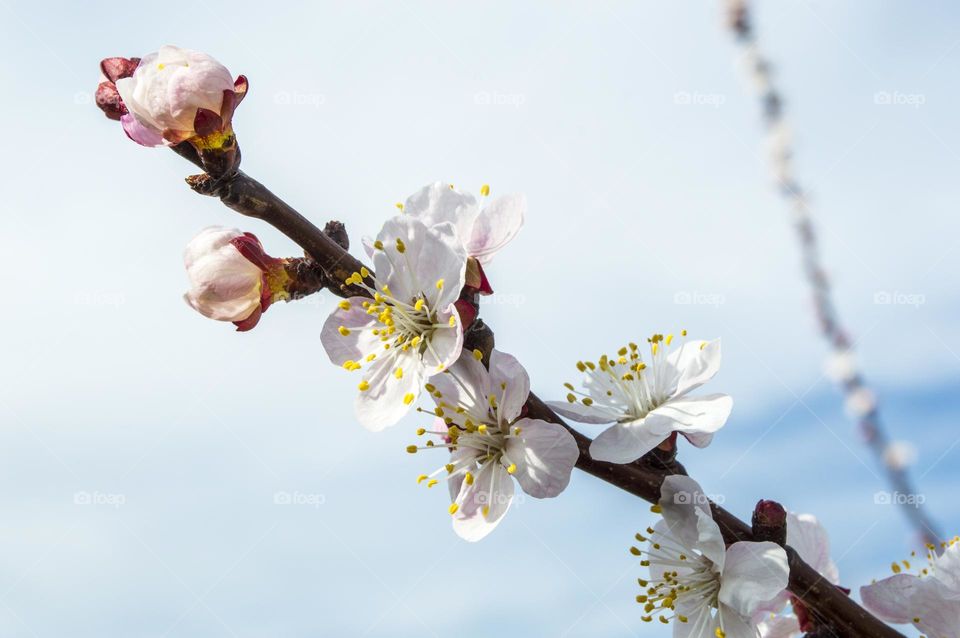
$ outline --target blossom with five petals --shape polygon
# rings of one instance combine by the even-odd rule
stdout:
[[[322,343],[331,361],[347,369],[361,372],[360,391],[355,403],[357,418],[367,428],[378,431],[397,422],[410,408],[419,395],[426,377],[438,373],[454,363],[460,355],[463,338],[460,317],[454,305],[464,284],[466,256],[452,224],[440,224],[431,228],[413,218],[398,216],[386,222],[374,243],[374,275],[364,268],[347,279],[347,283],[365,288],[373,298],[354,297],[341,301],[325,323],[322,332]]]
[[[655,616],[663,623],[674,622],[674,638],[755,638],[758,628],[753,616],[786,588],[789,574],[787,555],[783,548],[771,542],[736,542],[726,548],[719,526],[713,519],[708,500],[697,483],[687,476],[672,475],[663,481],[659,506],[664,518],[643,534],[637,534],[637,540],[648,543],[646,551],[632,546],[631,553],[643,557],[641,564],[649,569],[649,579],[638,580],[645,591],[636,598],[645,608],[644,622],[651,622]]]
[[[720,368],[720,340],[693,342],[684,341],[680,346],[671,350],[674,336],[657,334],[649,338],[650,362],[645,362],[639,347],[633,343],[620,349],[615,356],[602,355],[598,362],[577,362],[577,369],[586,375],[584,383],[585,393],[577,392],[572,384],[565,384],[568,390],[567,401],[547,402],[555,411],[575,421],[594,424],[615,423],[595,438],[590,448],[590,455],[598,460],[616,463],[632,462],[658,446],[674,432],[680,433],[697,447],[706,447],[711,441],[714,433],[724,425],[732,408],[732,398],[722,393],[692,398],[687,395],[713,377]]]
[[[418,430],[418,435],[431,437],[424,446],[408,446],[409,453],[431,449],[449,449],[450,457],[447,463],[429,475],[420,475],[417,481],[431,487],[438,483],[437,476],[445,474],[452,502],[449,507],[455,533],[469,541],[479,541],[499,524],[514,499],[514,478],[527,495],[537,498],[550,498],[559,495],[566,487],[580,452],[573,437],[562,425],[522,416],[530,390],[528,374],[515,357],[493,349],[490,358],[489,370],[482,364],[480,351],[463,352],[459,360],[444,373],[432,377],[426,388],[435,402],[436,431]]]

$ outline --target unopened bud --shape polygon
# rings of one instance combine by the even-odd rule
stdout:
[[[752,521],[752,528],[755,542],[770,541],[782,546],[786,544],[787,528],[787,513],[781,504],[771,500],[762,500],[757,503],[754,511]]]

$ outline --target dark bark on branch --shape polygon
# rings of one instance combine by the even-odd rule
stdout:
[[[301,246],[314,261],[324,269],[330,279],[339,283],[332,291],[340,296],[367,295],[366,291],[342,283],[354,272],[359,272],[364,265],[331,238],[258,182],[239,172],[216,180],[206,175],[188,177],[188,183],[197,192],[218,197],[230,208],[241,214],[266,221]],[[835,627],[838,637],[894,638],[903,636],[877,619],[802,561],[792,548],[787,547],[790,567],[790,592]],[[650,503],[659,502],[661,484],[667,475],[687,472],[669,455],[659,455],[628,464],[615,464],[594,460],[589,453],[591,439],[573,429],[531,392],[526,408],[527,416],[560,424],[567,428],[576,440],[580,453],[576,467]],[[714,517],[727,543],[754,540],[750,526],[716,504],[711,504]],[[493,346],[493,332],[479,318],[465,336],[468,345],[488,354]],[[176,148],[177,152],[196,163],[187,151]]]

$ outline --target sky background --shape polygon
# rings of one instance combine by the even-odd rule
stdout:
[[[363,430],[351,415],[356,379],[328,363],[319,338],[331,295],[273,307],[250,334],[202,318],[183,303],[182,248],[204,225],[223,224],[254,231],[274,256],[296,256],[297,247],[273,230],[192,193],[181,180],[195,169],[169,151],[137,147],[92,104],[101,57],[142,55],[166,43],[204,50],[250,80],[251,90],[235,118],[245,169],[314,221],[343,220],[354,238],[375,233],[400,200],[435,179],[475,191],[488,182],[494,195],[522,191],[530,201],[526,228],[488,271],[498,293],[482,309],[501,347],[524,362],[539,396],[558,399],[576,375],[573,363],[657,331],[723,339],[723,370],[705,389],[734,396],[733,416],[708,450],[680,449],[681,460],[706,489],[744,519],[759,498],[775,498],[794,511],[815,513],[828,528],[843,584],[856,590],[910,552],[912,537],[899,511],[873,499],[885,486],[828,379],[789,217],[767,176],[757,104],[744,81],[717,2],[478,3],[370,2],[248,3],[206,0],[145,5],[0,0],[0,115],[4,132],[0,265],[10,274],[0,341],[0,635],[10,638],[408,636],[667,636],[670,630],[643,625],[634,599],[641,568],[627,551],[634,533],[655,521],[646,504],[578,471],[558,501],[521,500],[492,536],[471,546],[450,531],[446,492],[416,486],[414,477],[442,460],[403,452],[421,422],[412,416],[379,436]],[[807,184],[837,298],[893,438],[913,441],[919,452],[914,474],[932,514],[947,534],[960,532],[960,435],[957,193],[960,22],[955,2],[763,2],[755,12],[759,38],[773,63],[794,130],[798,178]],[[914,296],[915,305],[874,303],[883,292]],[[913,104],[877,104],[877,92],[913,96]]]

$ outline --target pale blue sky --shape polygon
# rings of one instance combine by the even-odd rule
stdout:
[[[745,90],[717,3],[249,3],[209,1],[135,5],[0,0],[4,138],[1,264],[9,274],[0,366],[0,635],[14,637],[138,637],[487,636],[503,630],[528,636],[666,636],[664,629],[642,625],[633,597],[640,568],[626,551],[634,532],[654,520],[645,504],[579,472],[558,501],[520,503],[491,537],[476,546],[460,542],[449,529],[445,493],[417,488],[414,479],[432,459],[403,453],[419,422],[411,417],[380,436],[365,432],[352,418],[353,378],[327,363],[318,337],[330,296],[272,308],[255,331],[243,335],[197,316],[183,302],[182,247],[203,225],[229,223],[257,233],[273,255],[295,255],[298,249],[277,233],[190,192],[181,180],[192,168],[168,151],[134,146],[91,103],[101,57],[148,53],[166,42],[209,51],[252,86],[235,120],[247,170],[316,222],[341,218],[355,239],[375,232],[399,200],[437,178],[529,197],[528,226],[489,271],[500,296],[483,308],[502,348],[524,361],[540,396],[559,397],[576,361],[654,332],[686,328],[695,336],[724,338],[724,366],[707,390],[734,396],[734,415],[709,450],[681,449],[681,459],[702,485],[745,519],[760,497],[820,516],[831,534],[844,585],[857,588],[909,552],[909,532],[895,508],[873,504],[880,474],[856,435],[827,379],[789,220],[767,178],[756,101]],[[960,20],[952,2],[763,2],[756,12],[761,41],[776,66],[795,132],[800,178],[810,186],[828,268],[868,376],[877,385],[891,435],[913,440],[920,451],[915,472],[932,513],[947,533],[959,532],[957,386],[960,367],[957,193]],[[880,290],[924,296],[920,307],[874,304]],[[924,96],[921,107],[875,104],[878,91]],[[718,299],[716,306],[676,304],[678,292]],[[676,104],[677,92],[708,96],[710,104]],[[298,494],[302,505],[274,505],[276,492]],[[91,493],[92,505],[74,504],[76,493]]]

